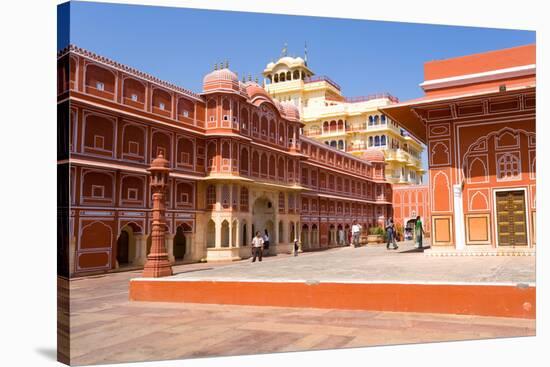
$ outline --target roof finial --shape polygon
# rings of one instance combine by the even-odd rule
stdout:
[[[304,63],[306,67],[307,65],[307,41],[305,41],[304,44]]]
[[[248,81],[252,81],[252,77],[250,73],[248,75]]]
[[[288,46],[286,42],[285,42],[281,53],[282,57],[286,57],[287,55],[288,50]]]
[[[243,73],[242,79],[242,83],[245,83],[246,81],[245,74]]]
[[[256,75],[255,80],[255,82],[257,85],[259,80],[257,76]]]
[[[225,61],[225,67],[226,69],[229,68],[229,63],[227,59]]]
[[[216,62],[214,65],[214,71],[216,71],[218,66]]]

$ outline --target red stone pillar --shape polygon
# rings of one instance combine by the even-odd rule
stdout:
[[[157,158],[153,160],[148,170],[151,174],[150,181],[151,190],[153,193],[153,214],[151,239],[152,239],[151,249],[146,262],[142,276],[145,277],[159,277],[170,276],[173,274],[167,251],[165,247],[165,232],[167,227],[165,220],[165,194],[167,186],[168,176],[170,171],[167,160],[163,156],[161,152]]]

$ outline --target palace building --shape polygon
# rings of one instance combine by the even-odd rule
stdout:
[[[432,246],[434,250],[504,251],[508,250],[533,253],[535,244],[536,182],[536,45],[523,46],[442,60],[426,62],[424,66],[425,79],[421,86],[426,94],[423,98],[381,107],[382,112],[404,127],[420,141],[427,145],[429,162],[429,197],[432,232]]]
[[[398,99],[388,93],[383,93],[351,98],[343,96],[341,86],[326,76],[316,76],[307,64],[307,52],[304,58],[287,56],[285,46],[282,57],[275,62],[270,62],[263,71],[265,90],[276,100],[293,104],[298,108],[304,126],[303,130],[304,136],[317,140],[337,149],[360,157],[368,149],[380,150],[384,153],[386,164],[386,179],[393,184],[421,184],[425,171],[422,166],[421,155],[424,148],[420,141],[407,133],[402,126],[382,112],[380,108],[398,103]]]
[[[58,141],[59,213],[60,233],[67,232],[70,274],[77,275],[143,266],[151,244],[151,193],[147,168],[160,152],[168,160],[171,170],[166,204],[167,234],[166,244],[170,260],[178,263],[237,259],[250,257],[250,242],[254,232],[268,230],[271,240],[270,253],[290,252],[293,240],[298,239],[304,251],[336,246],[338,229],[348,229],[355,219],[366,228],[382,224],[391,212],[392,188],[386,178],[384,155],[377,151],[366,151],[359,157],[301,135],[304,125],[300,110],[292,101],[280,101],[255,82],[243,82],[225,65],[204,76],[202,93],[195,93],[81,48],[71,45],[58,53]]]

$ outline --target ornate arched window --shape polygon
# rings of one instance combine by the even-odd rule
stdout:
[[[374,145],[378,147],[379,145],[380,147],[380,136],[375,136],[374,141]]]

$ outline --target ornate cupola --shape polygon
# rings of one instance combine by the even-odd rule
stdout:
[[[208,74],[203,78],[203,92],[206,93],[218,91],[235,91],[239,92],[240,90],[239,82],[237,74],[230,70],[229,66],[227,61],[225,65],[221,64],[219,66],[215,64],[214,70]]]

